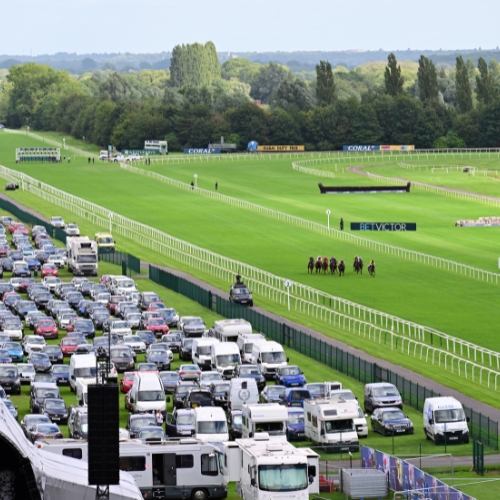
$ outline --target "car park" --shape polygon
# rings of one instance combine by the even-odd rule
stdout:
[[[399,407],[384,407],[382,408],[375,408],[371,417],[371,426],[373,431],[378,432],[385,436],[404,434],[414,434],[414,427],[411,421],[403,412]]]
[[[236,366],[235,373],[235,378],[252,378],[256,381],[259,392],[263,390],[266,385],[266,379],[262,374],[258,365],[243,364]]]

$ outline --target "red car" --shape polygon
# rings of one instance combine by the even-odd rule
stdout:
[[[114,295],[116,296],[112,296],[107,304],[107,307],[111,315],[115,315],[117,305],[121,302],[126,301],[128,300],[126,296],[118,295]]]
[[[129,391],[132,387],[135,375],[135,372],[125,372],[122,377],[120,381],[120,388],[123,393],[128,393]]]
[[[43,337],[47,339],[53,339],[53,338],[57,339],[59,334],[58,329],[53,319],[44,319],[39,321],[35,329],[35,334]]]
[[[65,357],[71,356],[75,351],[78,345],[82,344],[81,340],[75,338],[71,338],[65,337],[66,338],[62,338],[59,344],[60,347],[62,352]]]
[[[58,271],[57,267],[53,264],[44,264],[42,265],[41,274],[42,278],[44,278],[48,276],[51,276],[58,277]]]
[[[158,338],[165,334],[169,333],[169,328],[164,319],[162,318],[150,318],[147,322],[144,329],[147,330],[152,331]]]
[[[0,257],[4,257],[7,256],[10,250],[10,248],[8,244],[0,244]]]
[[[150,303],[147,310],[152,312],[156,311],[160,309],[166,309],[166,305],[162,302],[153,302],[151,303]]]
[[[13,222],[8,228],[9,232],[12,234],[17,231],[22,233],[28,235],[29,232],[25,225],[21,223],[17,222]]]

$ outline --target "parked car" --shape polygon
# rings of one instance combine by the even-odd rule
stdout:
[[[187,437],[192,436],[195,432],[195,409],[186,409],[182,408],[180,409],[174,409],[173,413],[168,415],[165,424],[166,432],[169,437]]]
[[[212,395],[209,389],[196,388],[192,388],[185,397],[184,402],[184,408],[195,408],[205,406],[213,406],[214,404],[212,399]]]
[[[65,228],[65,231],[68,235],[73,236],[80,236],[80,231],[78,225],[75,223],[68,223]]]
[[[27,362],[32,364],[37,372],[46,372],[50,371],[52,364],[50,360],[48,355],[43,352],[31,352],[27,358]],[[45,345],[44,351],[46,347]]]
[[[147,350],[146,355],[146,361],[155,364],[158,368],[158,370],[170,370],[170,365],[173,359],[173,354],[171,350],[164,344],[156,343],[158,344],[151,344]]]
[[[21,379],[17,365],[11,364],[2,364],[0,367],[0,385],[4,390],[4,391],[19,395],[21,394]]]
[[[178,328],[183,332],[186,337],[200,337],[204,334],[206,327],[204,322],[201,317],[191,316],[184,316],[179,319]]]
[[[161,371],[159,374],[161,380],[163,384],[165,393],[169,393],[173,394],[178,383],[181,379],[179,373],[175,371]]]
[[[61,431],[57,425],[52,423],[48,424],[41,423],[43,424],[38,424],[34,425],[33,430],[31,434],[32,438],[32,442],[34,443],[39,440],[52,439],[63,439],[63,435]]]
[[[230,440],[238,439],[242,437],[242,410],[233,410],[228,413],[228,418],[229,432]]]
[[[127,346],[122,344],[123,345],[116,345],[111,347],[110,354],[110,359],[114,364],[118,372],[125,372],[129,370],[133,370],[135,365],[134,357],[133,352],[131,348]]]
[[[253,297],[251,292],[245,284],[241,280],[241,276],[236,274],[236,283],[231,286],[229,296],[229,300],[242,305],[253,306]]]
[[[259,392],[263,390],[266,385],[266,379],[262,374],[259,365],[242,364],[242,365],[236,365],[234,377],[237,378],[251,378],[255,379]]]
[[[55,380],[57,385],[69,385],[70,374],[69,373],[69,365],[65,364],[53,364],[51,368],[50,373]]]
[[[142,428],[156,425],[156,419],[155,415],[146,413],[136,414],[130,413],[128,419],[126,428],[129,432],[130,439],[136,439],[139,433]]]
[[[41,413],[49,417],[53,423],[67,423],[68,417],[68,410],[65,403],[63,399],[47,398],[40,404],[40,413]]]
[[[144,442],[165,442],[166,438],[165,434],[162,428],[157,425],[149,425],[151,426],[146,426],[142,428],[137,435],[136,439],[138,439]]]
[[[24,337],[22,343],[23,349],[26,355],[28,355],[32,352],[42,352],[46,344],[45,339],[42,337],[34,335],[29,335]]]
[[[182,343],[182,339],[181,332],[177,333],[170,332],[170,333],[161,336],[161,338],[160,342],[165,344],[169,347],[172,352],[176,352],[179,353],[181,349]]]
[[[177,385],[174,392],[173,401],[174,408],[184,408],[184,402],[185,398],[190,390],[198,387],[196,383],[192,381],[181,381]]]
[[[267,385],[260,394],[260,398],[261,402],[266,403],[279,403],[281,395],[287,389],[283,386],[275,385]]]
[[[199,386],[202,387],[209,388],[213,382],[219,381],[223,381],[222,376],[219,372],[215,371],[205,371],[207,372],[202,372],[199,378]]]
[[[50,220],[50,224],[54,227],[56,227],[64,229],[65,225],[64,219],[60,216],[53,216]]]
[[[276,385],[282,385],[286,387],[297,387],[304,386],[306,382],[306,379],[303,373],[298,366],[288,365],[276,369],[275,380]]]
[[[213,381],[208,388],[211,394],[212,400],[214,405],[222,407],[227,408],[228,404],[230,388],[230,382],[226,380],[221,380],[217,381]]]
[[[57,326],[52,318],[48,318],[38,321],[38,322],[36,327],[34,333],[46,339],[57,339],[59,335]]]
[[[375,408],[371,417],[371,426],[373,431],[378,432],[385,436],[404,434],[414,434],[414,427],[411,421],[403,412],[399,407],[386,407],[384,408]]]
[[[17,365],[21,380],[21,383],[29,383],[29,384],[34,380],[36,373],[34,366],[30,363],[21,363]]]
[[[183,364],[178,367],[178,372],[182,381],[193,380],[198,381],[202,372],[200,368],[196,365],[192,364]]]
[[[132,348],[135,353],[145,353],[146,349],[146,346],[144,342],[136,335],[128,335],[123,338],[123,344]]]
[[[180,359],[184,361],[192,361],[192,350],[193,338],[183,338],[182,341],[179,356]]]
[[[24,359],[24,355],[21,344],[17,342],[5,342],[0,345],[1,349],[6,350],[13,363],[22,363]]]
[[[73,439],[77,439],[88,440],[88,409],[85,407],[78,407],[72,406],[69,411],[68,422],[68,429],[69,437]]]
[[[51,422],[47,416],[39,414],[26,414],[23,418],[20,423],[21,428],[24,434],[29,441],[34,442],[33,435],[33,430],[37,424],[50,424]]]
[[[30,389],[30,413],[39,413],[40,406],[46,398],[61,398],[59,390],[55,383],[37,382],[36,381],[31,384]]]
[[[161,338],[164,335],[168,334],[169,328],[165,322],[162,318],[150,318],[145,325],[145,329],[153,332],[157,338]]]
[[[305,438],[305,428],[304,413],[303,409],[295,408],[288,408],[288,415],[287,428],[286,432],[288,441],[297,440],[301,440]]]
[[[294,387],[290,388],[286,388],[282,394],[281,394],[279,403],[288,407],[299,407],[303,408],[305,398],[306,399],[312,399],[310,392],[306,389],[302,387]]]
[[[133,372],[124,372],[120,380],[120,388],[123,393],[128,393],[131,388],[132,387],[135,375],[135,372],[131,371]]]
[[[48,357],[51,364],[58,363],[63,363],[64,361],[64,356],[62,352],[60,347],[57,345],[46,345],[44,348],[43,353],[45,353]]]

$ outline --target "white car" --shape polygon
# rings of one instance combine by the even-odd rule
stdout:
[[[106,366],[106,362],[105,361],[103,362],[99,362],[99,372],[105,372],[108,379],[112,379],[117,380],[118,378],[118,374],[115,366],[113,362],[110,362],[110,371],[106,373]]]
[[[126,313],[125,319],[132,329],[139,329],[142,316],[141,313],[137,312]]]
[[[222,377],[220,373],[216,371],[205,371],[207,372],[202,372],[199,379],[199,383],[200,387],[202,387],[209,388],[213,381],[223,381]]]
[[[36,335],[27,335],[23,340],[22,344],[25,354],[28,355],[34,352],[42,352],[46,344],[44,337]]]
[[[65,228],[65,231],[68,235],[73,236],[80,236],[80,231],[78,225],[75,223],[68,223]]]
[[[60,216],[53,216],[50,221],[50,224],[54,227],[63,228],[65,227],[65,223],[63,218]]]
[[[124,162],[125,160],[125,156],[122,154],[116,154],[116,155],[110,158],[109,161],[116,162]]]
[[[22,324],[17,317],[13,318],[9,318],[4,321],[3,330],[3,334],[8,336],[10,340],[21,340],[23,337],[23,328]]]
[[[108,304],[111,297],[111,294],[108,292],[100,292],[102,293],[98,293],[95,298],[95,302],[99,302],[103,304],[103,305],[107,305]]]
[[[50,276],[46,276],[48,277],[43,278],[42,282],[45,287],[51,292],[54,292],[56,288],[60,283],[61,285],[61,279],[57,277]]]
[[[18,364],[17,365],[18,371],[21,379],[21,383],[30,383],[34,380],[36,373],[36,371],[34,367],[31,363],[20,363]]]
[[[65,260],[63,256],[58,254],[53,254],[55,255],[50,255],[47,261],[45,262],[52,264],[54,264],[57,268],[61,269],[64,268],[65,264]]]
[[[145,343],[141,340],[141,338],[136,335],[128,335],[130,336],[125,336],[123,340],[123,344],[130,347],[132,349],[137,353],[145,353],[146,351],[146,347]]]
[[[113,321],[110,326],[110,331],[109,329],[110,334],[115,334],[119,336],[117,337],[123,338],[126,336],[131,336],[132,334],[132,329],[131,329],[129,324],[125,321],[119,320],[113,320]]]
[[[358,436],[359,437],[367,437],[368,435],[368,426],[366,418],[367,416],[368,415],[364,414],[362,409],[358,404],[358,417],[353,419]]]
[[[77,314],[73,311],[69,312],[65,312],[62,314],[58,315],[58,322],[59,328],[63,330],[67,330],[68,326],[69,323],[72,318],[78,318]]]
[[[132,154],[125,158],[126,163],[127,162],[136,161],[140,161],[144,158],[140,155],[136,154]]]

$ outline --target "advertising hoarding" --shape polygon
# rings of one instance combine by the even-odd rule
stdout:
[[[260,152],[290,152],[305,151],[305,145],[259,145],[257,149]]]

